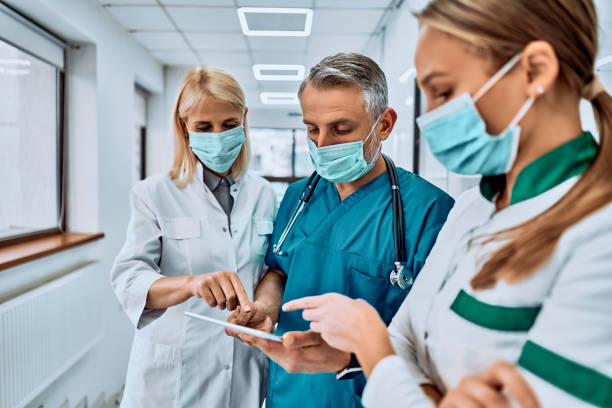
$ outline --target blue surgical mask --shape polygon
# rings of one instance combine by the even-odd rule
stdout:
[[[374,157],[369,163],[365,160],[363,150],[365,143],[372,134],[380,118],[380,115],[365,140],[339,144],[331,145],[319,148],[309,137],[308,140],[310,157],[316,172],[322,177],[333,183],[349,183],[355,181],[370,171],[374,165],[380,152],[380,145]]]
[[[505,130],[498,135],[489,135],[486,130],[486,125],[475,105],[476,101],[503,77],[520,59],[520,54],[514,57],[499,70],[472,98],[469,93],[465,93],[441,106],[417,118],[417,122],[421,131],[425,136],[434,155],[446,168],[455,173],[467,175],[497,175],[507,173],[511,168],[516,158],[520,133],[519,121],[523,118],[533,103],[535,98],[528,99]]]
[[[245,140],[245,134],[243,125],[226,131],[217,133],[209,132],[197,132],[189,131],[189,143],[193,151],[203,164],[211,170],[218,173],[224,173],[230,168],[238,156]]]

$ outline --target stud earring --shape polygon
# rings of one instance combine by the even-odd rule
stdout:
[[[538,86],[537,91],[538,94],[542,94],[544,91],[543,87],[542,86]]]

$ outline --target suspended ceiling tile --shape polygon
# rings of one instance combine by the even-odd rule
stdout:
[[[166,65],[179,66],[195,66],[199,65],[197,60],[195,56],[192,52],[184,51],[152,51],[151,53],[157,60]]]
[[[249,42],[250,46],[253,51],[272,51],[276,52],[281,51],[302,52],[306,51],[309,40],[307,37],[247,37],[247,41]]]
[[[146,48],[150,50],[189,50],[188,46],[181,35],[177,32],[134,32],[132,35]]]
[[[107,7],[106,9],[112,14],[114,18],[122,24],[127,30],[174,30],[174,28],[170,21],[160,7]]]
[[[207,32],[186,32],[185,35],[196,50],[220,50],[243,51],[247,51],[247,43],[245,37],[240,33],[229,33]]]
[[[222,32],[239,32],[241,31],[236,9],[230,8],[200,7],[167,7],[166,9],[178,26],[183,31],[202,31],[207,32],[211,31]]]
[[[236,52],[200,51],[199,54],[201,61],[202,59],[203,64],[216,67],[227,70],[231,67],[238,66],[250,66],[251,64],[250,58],[248,52]]]
[[[352,9],[340,10],[318,9],[314,12],[312,32],[319,34],[325,34],[330,33],[334,34],[349,33],[358,33],[367,34],[372,32],[376,27],[385,10],[358,10]]]

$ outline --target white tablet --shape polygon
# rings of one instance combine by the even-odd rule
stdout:
[[[231,329],[236,331],[241,332],[258,337],[269,340],[278,342],[282,342],[281,337],[259,330],[242,326],[224,321],[197,314],[190,312],[185,312],[185,315],[192,318],[201,320],[220,325]]]

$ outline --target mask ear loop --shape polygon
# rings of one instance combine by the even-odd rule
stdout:
[[[382,116],[382,111],[381,113],[377,119],[372,127],[370,132],[366,138],[363,142],[363,146],[365,146],[365,143],[370,137],[373,133]],[[377,152],[373,158],[368,164],[368,165],[376,161],[381,151],[382,147],[382,140],[377,150]]]
[[[474,95],[473,99],[474,103],[479,99],[493,86],[498,82],[501,77],[502,77],[509,71],[518,63],[520,59],[522,54],[520,52],[507,62],[494,76],[490,78],[480,90]]]
[[[513,127],[517,126],[520,121],[531,107],[535,101],[536,97],[535,96],[529,98],[523,105],[519,111],[512,120],[505,130],[507,130]],[[538,86],[537,90],[537,94],[540,95],[543,93],[543,86]]]

